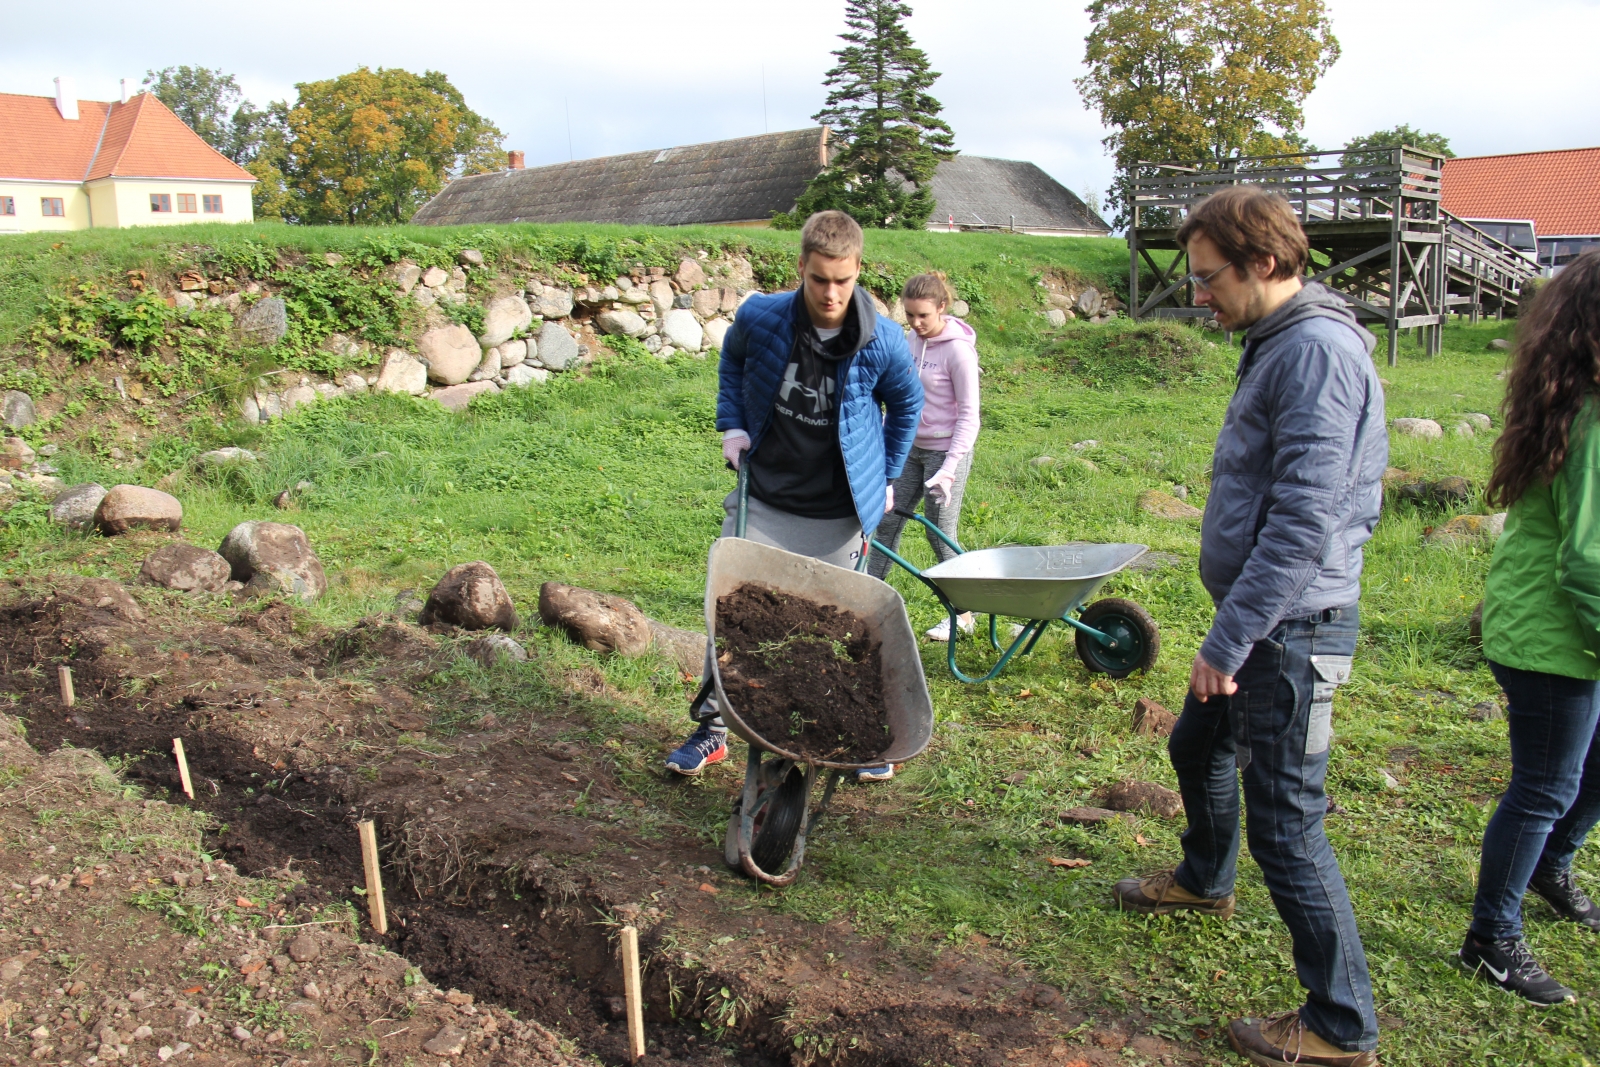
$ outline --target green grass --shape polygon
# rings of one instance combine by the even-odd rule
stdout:
[[[1182,333],[1137,341],[1138,327],[1043,329],[1028,287],[1047,261],[1089,277],[1118,268],[1121,243],[893,233],[871,235],[882,256],[984,275],[988,305],[974,309],[982,335],[984,420],[960,535],[967,545],[1134,540],[1181,558],[1181,566],[1115,578],[1105,592],[1140,600],[1163,627],[1163,659],[1151,674],[1118,682],[1087,674],[1059,631],[990,685],[962,686],[947,676],[940,648],[924,649],[938,723],[934,745],[891,784],[857,796],[883,810],[823,824],[795,888],[734,892],[812,920],[841,917],[919,958],[979,934],[1093,1007],[1137,1017],[1134,1026],[1195,1043],[1216,1063],[1236,1062],[1216,1034],[1229,1017],[1288,1009],[1300,1000],[1287,938],[1251,861],[1242,858],[1239,915],[1231,922],[1136,918],[1110,909],[1109,886],[1120,877],[1174,864],[1182,821],[1063,828],[1054,815],[1126,776],[1174,784],[1162,742],[1132,735],[1129,712],[1140,695],[1177,707],[1212,608],[1195,574],[1199,523],[1158,521],[1136,510],[1139,491],[1183,484],[1203,504],[1211,448],[1231,391],[1234,354],[1209,335]],[[153,441],[142,468],[120,470],[71,447],[57,459],[67,480],[152,480],[200,447],[233,440],[262,450],[262,462],[183,485],[187,537],[209,547],[245,518],[286,518],[305,528],[334,581],[310,616],[332,627],[392,606],[397,590],[423,589],[453,563],[485,558],[502,574],[525,620],[535,620],[539,583],[553,579],[626,595],[655,617],[690,627],[699,623],[704,561],[730,487],[713,428],[714,364],[618,359],[589,377],[479,400],[464,417],[403,397],[334,401],[303,410],[265,432],[196,423],[184,438]],[[1423,529],[1450,517],[1391,504],[1367,550],[1356,677],[1338,694],[1329,790],[1346,812],[1328,820],[1373,969],[1386,1064],[1593,1064],[1600,1044],[1600,962],[1591,936],[1529,904],[1528,936],[1540,958],[1585,999],[1572,1007],[1540,1013],[1456,974],[1449,961],[1468,922],[1482,828],[1509,772],[1505,724],[1472,721],[1468,710],[1498,690],[1467,635],[1466,616],[1481,594],[1488,552],[1425,542]],[[537,654],[529,666],[488,671],[463,660],[444,678],[476,694],[445,720],[463,726],[492,706],[501,717],[536,716],[567,670],[592,664],[622,696],[590,702],[593,727],[628,782],[654,803],[619,815],[656,834],[663,810],[717,844],[739,769],[726,765],[684,787],[656,777],[663,741],[684,727],[685,686],[659,659],[606,660],[532,626],[523,635]],[[1443,356],[1427,361],[1407,342],[1398,368],[1384,368],[1390,417],[1496,412],[1505,357],[1485,350],[1510,324],[1448,328]],[[25,506],[0,533],[0,573],[74,572],[130,579],[141,551],[133,542],[56,532]],[[1448,436],[1439,442],[1394,438],[1390,464],[1426,476],[1463,474],[1482,487],[1493,440]],[[895,578],[919,630],[938,620],[931,596],[900,574]],[[273,513],[270,498],[303,480],[312,482],[297,513]],[[350,231],[282,231],[304,245],[358,240]],[[1580,882],[1600,893],[1600,860],[1590,848],[1577,858]],[[88,235],[109,257],[143,247],[118,235]],[[1088,457],[1095,465],[1030,466],[1039,455]],[[916,563],[932,560],[923,539],[908,535],[903,548]],[[1088,868],[1053,870],[1049,856],[1086,856]],[[783,242],[792,234],[741,235],[742,240]],[[983,661],[969,642],[962,663]]]

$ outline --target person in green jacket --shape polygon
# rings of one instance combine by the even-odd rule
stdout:
[[[1580,257],[1543,288],[1519,323],[1518,340],[1503,407],[1504,429],[1495,447],[1495,466],[1485,494],[1491,504],[1509,507],[1504,533],[1496,545],[1485,592],[1482,635],[1491,670],[1507,695],[1512,771],[1509,787],[1486,828],[1471,926],[1458,958],[1478,976],[1537,1005],[1574,1001],[1577,994],[1544,971],[1523,939],[1521,905],[1530,887],[1563,918],[1600,933],[1600,910],[1574,881],[1571,862],[1600,815],[1600,569],[1600,286],[1600,252]]]

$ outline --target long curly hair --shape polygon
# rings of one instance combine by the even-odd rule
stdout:
[[[1494,469],[1484,495],[1490,504],[1509,508],[1536,483],[1549,484],[1567,461],[1573,422],[1590,398],[1600,394],[1600,252],[1586,252],[1540,289],[1519,322],[1516,348],[1502,406],[1503,430],[1494,448]]]

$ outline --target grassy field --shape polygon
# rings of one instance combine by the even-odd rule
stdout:
[[[1132,735],[1129,712],[1140,695],[1177,707],[1212,608],[1195,575],[1199,522],[1157,520],[1136,510],[1139,491],[1183,484],[1203,504],[1211,447],[1231,390],[1234,352],[1204,337],[1075,325],[1045,333],[1024,292],[1045,259],[1088,276],[1109,276],[1124,259],[1121,243],[877,234],[873,252],[984,275],[988,305],[974,308],[984,356],[984,419],[961,534],[968,547],[1075,540],[1143,542],[1182,561],[1163,570],[1119,576],[1106,591],[1140,600],[1163,627],[1163,659],[1150,674],[1118,682],[1087,674],[1060,633],[991,684],[965,687],[948,678],[939,646],[924,647],[939,725],[932,749],[872,797],[883,819],[823,825],[801,884],[782,893],[746,889],[752,903],[820,920],[847,915],[861,931],[918,952],[971,938],[987,939],[1088,1003],[1126,1014],[1148,1031],[1197,1043],[1220,1063],[1236,1061],[1217,1034],[1228,1017],[1288,1009],[1300,1000],[1286,938],[1252,862],[1241,862],[1240,911],[1231,922],[1139,918],[1112,911],[1108,888],[1120,877],[1173,865],[1182,821],[1063,828],[1054,816],[1124,777],[1174,784],[1161,741]],[[712,419],[713,363],[617,358],[581,379],[479,400],[465,417],[398,396],[323,402],[263,431],[217,422],[151,448],[152,461],[133,474],[68,447],[57,460],[67,481],[151,481],[198,448],[234,441],[262,451],[261,463],[181,487],[189,539],[210,547],[238,520],[271,517],[271,497],[303,480],[314,483],[289,519],[305,528],[333,577],[333,589],[309,613],[330,626],[391,608],[400,589],[424,589],[454,562],[491,561],[531,621],[540,582],[555,579],[629,596],[658,619],[697,626],[705,558],[732,477],[723,469]],[[1576,1006],[1541,1013],[1457,974],[1449,961],[1468,923],[1481,831],[1509,772],[1504,722],[1473,720],[1469,709],[1498,692],[1466,629],[1489,563],[1486,548],[1426,542],[1423,530],[1450,517],[1391,504],[1368,550],[1356,678],[1338,694],[1329,789],[1342,809],[1328,827],[1355,900],[1383,1022],[1386,1065],[1600,1063],[1600,962],[1591,936],[1529,904],[1528,939],[1551,970],[1585,997]],[[530,625],[531,665],[492,672],[459,666],[482,700],[455,713],[462,724],[489,708],[538,720],[531,681],[592,663],[620,693],[596,711],[596,734],[621,721],[652,723],[662,739],[682,729],[685,685],[662,660],[606,661]],[[1390,417],[1496,412],[1505,357],[1485,350],[1507,327],[1448,328],[1443,356],[1427,361],[1403,344],[1401,367],[1385,369]],[[20,504],[0,532],[0,571],[73,572],[128,579],[139,563],[132,544],[49,529],[38,504]],[[719,844],[728,793],[742,770],[728,765],[686,787],[659,779],[660,749],[626,742],[614,752],[633,784]],[[1393,441],[1391,464],[1421,475],[1486,477],[1490,438]],[[937,621],[932,597],[902,575],[896,579],[919,629]],[[102,247],[119,268],[149,249],[110,235]],[[1600,893],[1600,860],[1591,848],[1577,858],[1580,881]],[[356,240],[344,231],[294,231],[305,245]],[[1052,869],[1050,856],[1085,856],[1087,868]],[[921,538],[906,538],[912,560],[932,558]],[[1039,454],[1093,461],[1030,466]]]

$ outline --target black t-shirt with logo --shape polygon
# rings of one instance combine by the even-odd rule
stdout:
[[[822,519],[848,518],[856,514],[838,435],[838,371],[842,361],[871,339],[870,325],[864,330],[861,313],[863,292],[858,288],[842,329],[819,331],[811,325],[802,294],[796,297],[795,339],[788,364],[774,400],[771,421],[758,449],[750,457],[750,494],[768,505],[793,514]],[[865,311],[875,319],[875,311],[868,302]]]

